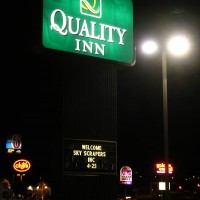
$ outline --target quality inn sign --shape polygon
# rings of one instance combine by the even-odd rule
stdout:
[[[132,0],[44,0],[43,7],[43,43],[44,47],[52,49],[101,58],[133,65],[135,56],[134,57],[133,26],[133,5]]]

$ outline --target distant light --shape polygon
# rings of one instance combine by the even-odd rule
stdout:
[[[32,186],[28,186],[27,189],[28,190],[33,190],[33,187]]]
[[[172,54],[176,56],[180,56],[184,55],[188,52],[190,44],[189,46],[189,42],[187,38],[183,36],[179,35],[179,36],[174,37],[169,41],[168,46],[167,46],[169,50]]]
[[[182,190],[182,186],[179,186],[178,189],[181,190]]]
[[[142,51],[147,54],[151,54],[155,53],[158,49],[158,46],[156,42],[152,41],[148,40],[150,41],[146,41],[142,46]]]
[[[165,182],[159,182],[159,190],[166,190]]]
[[[160,173],[164,174],[166,171],[165,167],[165,163],[161,162],[163,163],[156,163],[155,168],[156,166],[156,171],[158,174],[162,174]],[[172,174],[174,172],[174,168],[173,168],[172,164],[168,163],[168,173]]]
[[[166,190],[166,182],[159,182],[159,186],[158,184],[159,190]],[[170,181],[169,183],[169,191],[170,189]]]

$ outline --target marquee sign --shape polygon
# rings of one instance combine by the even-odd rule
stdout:
[[[135,57],[134,55],[133,28],[133,5],[132,0],[60,0],[43,0],[43,30],[42,37],[44,47],[52,49],[58,50],[90,56],[101,58],[133,65]]]
[[[95,174],[102,173],[116,173],[116,142],[110,141],[94,140],[72,139],[65,139],[64,142],[64,173],[71,173],[75,172]]]
[[[18,159],[20,160],[15,161],[13,165],[14,170],[18,171],[19,172],[25,172],[29,170],[31,166],[30,162],[28,160],[22,159]]]

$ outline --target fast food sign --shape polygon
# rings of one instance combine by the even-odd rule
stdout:
[[[28,160],[24,159],[18,159],[20,160],[16,160],[13,165],[14,170],[20,172],[25,172],[29,170],[31,166],[30,162]]]
[[[156,166],[156,173],[161,174],[165,174],[166,173],[165,170],[166,170],[165,167],[165,163],[157,163]],[[168,166],[168,173],[172,174],[171,173],[175,170],[174,169],[172,165],[172,164],[169,163]]]
[[[120,170],[120,182],[121,184],[125,184],[129,185],[132,184],[132,169],[128,166],[123,166]]]

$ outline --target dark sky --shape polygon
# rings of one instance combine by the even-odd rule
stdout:
[[[134,32],[136,51],[136,64],[132,67],[128,67],[118,71],[118,128],[119,166],[126,165],[130,165],[133,169],[145,174],[146,172],[152,173],[154,162],[163,160],[163,121],[162,98],[162,83],[161,56],[158,54],[153,57],[147,57],[140,52],[140,45],[144,38],[151,36],[161,39],[163,35],[167,35],[168,31],[175,28],[186,31],[191,38],[193,43],[191,54],[180,60],[171,58],[168,62],[168,75],[169,147],[170,160],[174,167],[176,173],[190,175],[200,173],[200,150],[199,146],[200,140],[200,127],[199,123],[200,119],[200,60],[199,56],[200,48],[200,17],[197,0],[192,0],[188,1],[178,0],[171,1],[157,0],[152,1],[146,0],[138,0],[133,2],[134,8]],[[28,148],[33,140],[36,148],[39,144],[40,132],[50,125],[38,121],[36,126],[28,123],[35,118],[34,113],[40,112],[41,119],[46,117],[48,111],[48,121],[52,126],[49,127],[49,134],[54,131],[53,127],[54,119],[58,111],[55,107],[52,110],[52,105],[59,105],[59,99],[52,99],[47,106],[45,103],[49,96],[58,96],[58,89],[60,82],[51,76],[54,72],[47,66],[43,66],[41,71],[39,66],[29,65],[26,49],[31,47],[31,51],[37,51],[36,47],[30,45],[30,37],[34,36],[31,43],[34,44],[34,39],[39,36],[41,30],[35,29],[38,25],[42,11],[37,10],[41,5],[34,1],[29,1],[24,9],[24,2],[15,2],[6,6],[9,7],[8,14],[13,20],[3,20],[2,28],[5,40],[3,47],[3,52],[1,68],[2,73],[1,84],[1,98],[2,104],[1,111],[1,139],[3,134],[19,132],[28,130],[21,123],[25,124],[32,127],[31,132],[35,137],[29,140],[30,144],[25,144],[24,148]],[[43,98],[39,107],[34,106],[40,96]],[[39,18],[32,21],[30,12],[39,12],[33,15]],[[43,152],[48,152],[48,146],[44,146]],[[36,154],[40,155],[39,148],[34,149]],[[27,101],[32,103],[32,105],[25,105]],[[18,118],[20,112],[24,117]],[[0,140],[0,145],[4,145],[2,141]],[[24,137],[29,137],[29,135],[24,134]],[[46,86],[51,81],[51,85]],[[26,77],[32,77],[31,80]],[[50,73],[45,73],[50,70]]]
[[[140,49],[142,42],[147,38],[153,38],[160,41],[165,37],[169,35],[171,31],[185,32],[191,41],[191,51],[188,56],[180,59],[176,58],[168,57],[168,114],[169,136],[169,160],[174,166],[175,174],[179,176],[199,175],[200,171],[200,149],[199,145],[200,139],[200,81],[200,61],[199,57],[200,43],[200,17],[197,2],[193,1],[135,1],[135,28],[136,64],[118,72],[118,97],[119,113],[118,122],[119,148],[122,153],[122,157],[121,164],[124,165],[128,163],[131,167],[143,173],[148,172],[153,173],[153,164],[159,161],[163,161],[164,150],[163,127],[162,78],[162,68],[161,53],[150,57],[145,56]],[[123,147],[126,143],[126,148]]]

